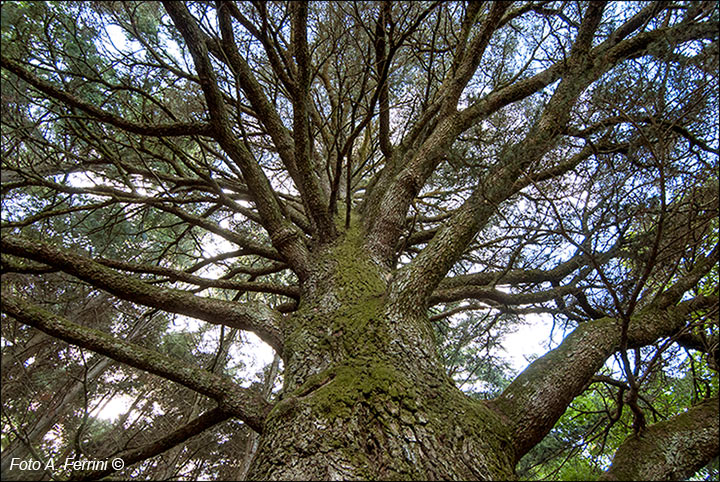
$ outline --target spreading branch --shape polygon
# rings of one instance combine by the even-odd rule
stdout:
[[[197,296],[185,291],[154,286],[129,276],[117,272],[87,257],[54,247],[44,242],[9,235],[2,237],[1,246],[5,253],[43,263],[61,270],[125,300],[196,318],[215,324],[221,324],[243,330],[252,331],[282,354],[282,340],[280,334],[282,315],[264,304],[255,302],[239,303]]]
[[[211,126],[207,123],[179,123],[164,125],[152,125],[135,123],[105,111],[76,97],[31,73],[18,62],[0,55],[0,66],[16,75],[43,93],[69,106],[80,110],[90,116],[91,119],[106,123],[123,130],[135,134],[159,137],[172,137],[194,135],[211,135]]]
[[[559,346],[534,362],[518,376],[496,401],[498,407],[515,423],[514,438],[516,442],[518,459],[545,436],[564,412],[571,401],[582,392],[611,354],[621,349],[623,319],[605,317],[600,319],[583,323],[565,338]],[[690,313],[716,305],[719,297],[715,294],[710,296],[700,295],[674,306],[653,302],[633,314],[627,327],[627,348],[635,348],[648,345],[663,337],[673,336],[685,327]],[[687,280],[707,273],[718,261],[717,249],[713,254],[703,258],[690,273],[680,279],[668,291],[679,286],[685,286]]]
[[[2,311],[21,322],[67,342],[91,350],[115,360],[181,384],[217,401],[221,410],[239,418],[254,430],[261,432],[265,419],[271,408],[270,404],[256,391],[240,387],[230,380],[198,368],[189,366],[177,360],[136,344],[125,341],[104,332],[74,323],[66,319],[31,304],[14,295],[4,295]]]
[[[275,248],[282,253],[301,279],[309,273],[309,255],[302,232],[284,215],[285,211],[268,178],[251,154],[232,131],[223,94],[218,84],[217,77],[209,57],[208,46],[197,23],[184,4],[176,2],[164,2],[165,8],[185,40],[193,58],[210,116],[210,122],[213,127],[213,136],[228,155],[239,165],[248,188],[259,212],[261,223],[267,231]]]

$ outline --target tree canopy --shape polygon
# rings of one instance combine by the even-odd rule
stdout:
[[[2,2],[2,226],[2,477],[99,479],[113,470],[11,472],[11,460],[124,459],[124,477],[238,479],[261,474],[281,405],[345,380],[338,366],[369,357],[366,344],[387,351],[402,372],[433,372],[437,357],[445,375],[474,400],[505,419],[512,450],[509,463],[521,479],[717,478],[718,432],[718,197],[719,102],[718,5],[706,1],[584,2],[538,0],[507,2],[16,1]],[[506,333],[543,321],[553,323],[554,347],[518,375],[500,357]],[[275,352],[274,362],[253,372],[250,332]],[[110,421],[97,415],[113,398],[127,401],[124,412]],[[360,325],[355,317],[365,309],[378,325]],[[374,370],[373,393],[384,390]],[[250,464],[260,444],[266,454]]]

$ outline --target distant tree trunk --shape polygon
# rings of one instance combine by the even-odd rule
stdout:
[[[236,480],[247,480],[251,462],[257,452],[259,441],[259,433],[251,431],[246,444],[245,453],[241,460],[240,466],[236,476]],[[266,377],[263,383],[262,396],[269,401],[272,390],[278,374],[280,361],[280,357],[276,354],[267,373]]]
[[[56,394],[56,401],[52,404],[53,409],[42,413],[24,439],[15,437],[8,447],[3,449],[1,463],[2,480],[17,479],[17,475],[29,476],[28,481],[42,474],[19,473],[11,475],[10,467],[13,457],[22,460],[34,460],[32,453],[32,447],[40,443],[45,436],[62,415],[70,408],[72,404],[86,389],[88,384],[94,383],[114,361],[108,358],[103,358],[90,368],[85,378],[74,381],[61,392]]]

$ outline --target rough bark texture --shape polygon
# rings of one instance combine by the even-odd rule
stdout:
[[[328,247],[316,264],[316,270],[305,286],[307,292],[299,309],[288,321],[285,348],[285,395],[268,416],[256,458],[248,475],[253,479],[397,479],[411,480],[448,479],[498,480],[513,478],[513,447],[503,416],[484,403],[470,399],[455,387],[442,368],[436,354],[432,330],[426,317],[416,316],[414,307],[400,306],[387,292],[389,274],[366,253],[355,229],[348,236]]]
[[[718,398],[712,398],[669,420],[655,424],[638,434],[630,437],[621,445],[616,454],[611,467],[600,479],[611,481],[642,480],[682,480],[688,478],[720,453],[720,422],[718,418]]]

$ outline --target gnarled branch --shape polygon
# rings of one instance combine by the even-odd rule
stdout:
[[[573,399],[581,393],[609,356],[620,349],[622,320],[606,317],[582,324],[566,337],[559,346],[534,362],[518,376],[494,403],[515,423],[514,434],[518,459],[545,436]],[[706,296],[700,295],[675,306],[663,306],[656,303],[651,303],[631,317],[627,333],[627,348],[641,347],[652,343],[660,338],[674,335],[686,325],[688,315],[697,310],[718,304],[718,295]],[[697,263],[695,269],[677,282],[675,286],[684,286],[687,279],[694,278],[701,273],[706,274],[717,261],[717,251]]]
[[[720,414],[718,408],[719,401],[716,397],[707,400],[667,420],[648,427],[638,434],[629,436],[617,450],[611,467],[598,479],[602,481],[647,480],[669,481],[686,479],[708,463],[720,453]]]

